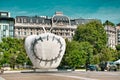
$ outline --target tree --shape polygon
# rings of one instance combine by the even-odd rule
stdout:
[[[61,66],[66,66],[66,65],[71,67],[76,67],[78,65],[74,63],[81,61],[79,60],[81,59],[77,58],[77,62],[76,60],[73,64],[72,62],[76,59],[76,57],[80,57],[78,56],[74,56],[78,54],[79,53],[78,50],[79,43],[75,41],[69,42],[67,39],[66,42],[66,50],[64,56],[60,65]],[[73,58],[74,58],[74,59],[73,60]],[[74,65],[75,65],[76,66],[74,66]],[[75,55],[74,55],[74,54],[75,54]]]
[[[97,64],[100,63],[100,58],[99,54],[97,54],[93,56],[93,64]]]
[[[71,41],[70,43],[69,41],[65,43],[67,43],[67,46],[65,54],[62,61],[61,66],[63,66],[67,65],[71,67],[77,68],[81,66],[81,65],[85,65],[86,61],[92,62],[92,57],[93,49],[92,45],[91,45],[87,42],[80,42],[80,43],[75,41]]]
[[[94,54],[100,53],[101,49],[105,46],[106,46],[107,40],[107,36],[103,26],[101,25],[103,24],[97,21],[92,21],[94,22],[90,22],[86,24],[82,24],[78,26],[75,32],[75,36],[74,34],[73,39],[76,41],[82,42],[86,41],[90,43],[92,46],[93,44],[94,50]]]
[[[120,59],[120,44],[118,44],[117,46],[116,44],[117,55],[116,56],[116,60],[119,59]]]
[[[81,49],[79,49],[82,54],[82,52],[86,53],[82,55],[85,55],[85,59],[84,57],[85,61],[85,65],[88,66],[88,65],[93,63],[93,46],[88,42],[80,42],[80,47],[79,48]]]
[[[118,23],[117,26],[120,26],[120,23]]]
[[[105,48],[102,49],[100,55],[99,53],[101,63],[103,61],[113,61],[117,58],[115,57],[116,55],[116,50],[114,50],[110,48],[105,47]]]
[[[116,45],[116,50],[119,51],[120,51],[120,44]]]
[[[1,48],[0,46],[0,52],[4,53],[3,54],[2,60],[1,61],[1,65],[6,64],[10,64],[10,65],[14,70],[15,65],[19,64],[23,65],[27,58],[24,47],[24,40],[15,38],[11,38],[10,37],[6,38],[2,38],[2,42],[0,44]]]
[[[120,51],[118,51],[116,56],[116,60],[120,59]]]
[[[115,24],[107,20],[103,23],[103,26],[115,26]]]

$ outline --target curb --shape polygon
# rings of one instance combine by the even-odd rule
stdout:
[[[22,71],[4,71],[3,75],[5,73],[20,73]]]
[[[60,72],[64,71],[62,72],[67,71],[69,72],[74,70],[69,69],[65,70],[55,70],[57,69],[53,70],[46,70],[48,71],[44,70],[38,70],[40,69],[36,70],[36,72],[58,72],[56,71]],[[34,72],[34,70],[20,70],[18,71],[4,71],[3,75],[5,73],[19,73],[30,72]],[[85,70],[81,70],[77,69],[73,71],[76,71],[74,72],[83,71],[87,71]],[[0,78],[0,80],[1,80],[1,79]]]

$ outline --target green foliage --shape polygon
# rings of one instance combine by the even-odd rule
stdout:
[[[24,47],[24,40],[15,38],[11,38],[9,37],[7,38],[2,38],[2,42],[0,44],[1,48],[0,46],[0,52],[2,52],[3,53],[2,58],[0,61],[0,63],[1,65],[6,64],[10,64],[11,67],[14,68],[16,64],[17,65],[20,64],[21,65],[25,64],[23,63],[26,62],[28,58],[27,58]]]
[[[116,60],[120,59],[120,44],[118,44],[117,46],[116,44],[117,55],[116,56]]]
[[[22,64],[23,66],[24,62],[26,62],[27,58],[25,53],[21,53],[17,55],[16,63],[21,64]]]
[[[117,45],[116,46],[116,50],[120,51],[120,44],[119,44]]]
[[[85,65],[87,63],[93,64],[97,64],[104,61],[113,61],[119,59],[120,59],[120,45],[117,45],[116,47],[117,51],[106,47],[107,40],[107,36],[105,31],[104,28],[101,23],[97,21],[94,21],[86,24],[82,24],[78,26],[75,32],[75,34],[73,38],[73,41],[69,42],[70,41],[66,40],[66,49],[65,54],[60,65],[61,66],[68,66],[76,68],[80,68],[78,67]],[[1,43],[0,44],[0,66],[4,64],[10,64],[11,67],[14,68],[16,64],[17,65],[22,65],[26,62],[27,64],[32,65],[31,61],[29,59],[25,53],[24,44],[24,40],[20,39],[12,38],[3,38]],[[107,22],[104,25],[109,23]],[[1,54],[2,53],[4,54]]]
[[[87,42],[79,42],[81,43],[74,41],[70,41],[72,42],[66,42],[67,44],[66,52],[62,61],[61,65],[64,66],[62,65],[67,65],[71,67],[76,67],[77,68],[83,65],[85,65],[86,61],[92,62],[92,58],[93,54],[92,55],[93,51],[93,46],[91,45]]]
[[[90,43],[90,44],[94,46],[94,54],[95,54],[99,53],[101,49],[105,46],[106,46],[107,40],[107,36],[105,31],[104,28],[101,23],[97,21],[95,21],[85,24],[79,25],[77,29],[73,38],[75,41],[83,42],[86,41]]]
[[[100,55],[99,53],[101,63],[103,61],[114,61],[115,60],[116,52],[116,51],[110,48],[106,48],[108,47],[102,49]]]
[[[117,59],[118,57],[116,56],[120,55],[116,52],[117,51],[110,48],[107,48],[106,46],[107,42],[107,38],[106,31],[105,32],[104,28],[100,22],[94,21],[86,24],[82,24],[77,27],[75,34],[73,38],[74,41],[69,42],[69,41],[66,40],[67,45],[66,52],[62,61],[62,64],[60,65],[67,65],[73,67],[80,67],[81,65],[90,64],[99,64],[100,62],[107,61],[113,61]],[[118,45],[117,48],[118,50]]]
[[[104,24],[103,22],[103,26],[115,26],[115,24],[107,20],[106,20]]]
[[[93,62],[91,63],[96,64],[100,63],[100,58],[99,54],[97,54],[93,56]]]
[[[116,60],[120,59],[120,51],[117,51],[115,55],[115,60]]]
[[[120,26],[120,23],[118,23],[117,26]]]
[[[120,51],[118,51],[116,56],[116,60],[120,59]]]

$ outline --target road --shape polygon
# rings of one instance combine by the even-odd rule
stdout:
[[[6,80],[120,80],[120,72],[92,72],[88,71],[90,72],[82,71],[77,71],[69,72],[65,71],[61,72],[54,71],[56,72],[41,72],[33,73],[29,72],[25,73],[5,73],[1,75],[0,76],[0,77],[5,79]]]

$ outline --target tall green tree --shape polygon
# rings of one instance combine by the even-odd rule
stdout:
[[[116,50],[119,51],[120,51],[120,44],[116,45]]]
[[[116,44],[117,55],[116,56],[116,60],[120,59],[120,44],[118,44],[117,46]]]
[[[106,20],[103,24],[103,26],[114,26],[116,25],[112,22],[108,20]]]
[[[78,26],[75,32],[75,34],[73,38],[75,41],[83,42],[86,41],[90,43],[92,46],[93,44],[94,50],[94,54],[100,53],[101,49],[105,46],[106,46],[107,40],[107,36],[103,26],[102,27],[102,23],[98,21],[94,21],[90,22],[86,24],[82,24]]]
[[[99,53],[101,63],[103,61],[113,61],[117,58],[115,57],[117,53],[116,50],[109,48],[106,47],[102,49],[100,55]]]
[[[117,51],[116,60],[120,59],[120,51]]]
[[[81,66],[81,65],[85,65],[87,60],[87,62],[92,62],[92,57],[93,53],[92,55],[93,51],[93,46],[87,42],[79,42],[81,43],[74,41],[70,41],[72,42],[67,42],[67,46],[65,54],[61,64],[62,66],[67,65],[71,67],[73,67],[77,68]]]
[[[2,60],[1,61],[1,65],[4,64],[10,64],[10,65],[13,69],[15,66],[15,65],[19,64],[23,65],[27,58],[24,47],[24,40],[15,38],[11,38],[9,37],[7,38],[2,38],[2,42],[0,44],[0,52],[4,53],[3,54]]]

